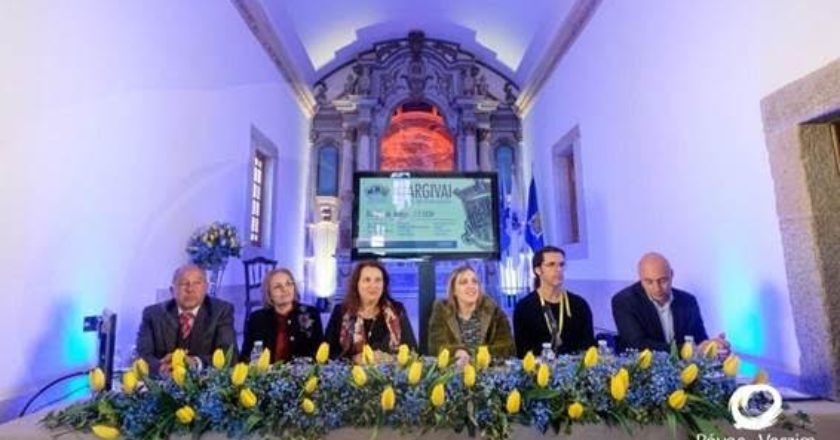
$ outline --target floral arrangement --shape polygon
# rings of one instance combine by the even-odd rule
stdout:
[[[515,423],[539,430],[570,433],[575,425],[601,422],[628,430],[651,424],[667,424],[675,434],[678,425],[690,433],[717,432],[715,421],[731,421],[726,404],[735,387],[738,358],[732,355],[722,362],[714,355],[641,352],[601,357],[594,347],[582,355],[569,355],[545,363],[529,353],[525,358],[500,361],[491,366],[491,358],[485,347],[479,348],[471,363],[461,366],[451,363],[448,351],[443,350],[437,358],[420,357],[402,345],[394,361],[375,365],[373,353],[366,347],[365,365],[355,366],[328,360],[329,346],[323,343],[315,358],[271,365],[267,349],[252,365],[230,363],[231,353],[214,352],[212,366],[200,372],[187,369],[182,350],[174,352],[172,376],[164,379],[149,378],[147,364],[140,359],[123,375],[121,390],[103,390],[104,378],[100,370],[91,371],[91,385],[96,394],[89,400],[46,415],[41,422],[48,428],[92,432],[101,438],[153,439],[175,434],[196,435],[213,431],[235,438],[272,435],[282,439],[323,437],[329,431],[344,427],[372,428],[387,427],[403,432],[448,429],[494,439],[508,438]]]
[[[223,267],[229,257],[239,257],[241,248],[241,244],[237,237],[237,232],[235,227],[228,223],[223,223],[215,222],[209,226],[202,228],[195,232],[190,239],[186,251],[190,256],[192,263],[196,264],[204,269],[211,269]]]

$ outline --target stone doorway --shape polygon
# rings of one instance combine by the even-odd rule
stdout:
[[[840,115],[840,59],[815,72],[782,88],[762,100],[762,113],[767,147],[774,184],[777,212],[782,238],[788,287],[798,341],[802,351],[800,362],[801,377],[800,385],[808,393],[836,399],[840,396],[840,320],[835,318],[840,315],[840,140],[838,134]]]

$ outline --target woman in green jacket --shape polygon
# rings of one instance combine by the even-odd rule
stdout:
[[[449,277],[446,299],[438,301],[434,304],[429,323],[429,336],[428,347],[430,355],[437,355],[444,347],[453,354],[460,364],[468,362],[479,346],[486,345],[494,358],[507,358],[515,355],[515,349],[508,318],[498,305],[484,293],[475,270],[465,265],[455,269]]]

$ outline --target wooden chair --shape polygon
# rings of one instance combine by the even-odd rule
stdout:
[[[277,261],[262,256],[258,256],[247,260],[243,260],[245,279],[245,303],[243,325],[243,335],[247,327],[248,319],[252,309],[261,306],[263,302],[263,296],[261,290],[261,286],[265,275],[277,267]]]

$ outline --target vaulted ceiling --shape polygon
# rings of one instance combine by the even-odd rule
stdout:
[[[302,82],[300,89],[311,87],[319,78],[353,59],[357,52],[371,48],[374,43],[385,40],[406,37],[411,30],[422,30],[427,37],[452,41],[478,56],[482,61],[508,76],[521,87],[527,88],[529,82],[540,81],[541,65],[546,60],[556,63],[557,53],[565,51],[594,12],[600,0],[449,0],[371,0],[357,1],[335,0],[232,0],[271,55],[273,43],[281,48],[274,48],[273,59],[289,71],[283,73],[293,82]]]

